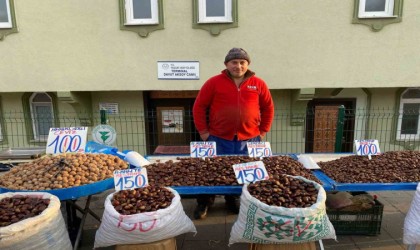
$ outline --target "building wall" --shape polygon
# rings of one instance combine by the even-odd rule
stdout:
[[[65,1],[53,0],[15,0],[15,6],[19,33],[8,35],[0,44],[1,63],[0,72],[1,92],[45,91],[178,90],[198,90],[206,79],[222,70],[224,57],[229,49],[236,46],[245,48],[252,57],[251,69],[266,80],[271,89],[287,89],[316,87],[329,88],[350,87],[354,88],[373,87],[419,86],[420,78],[418,67],[419,50],[417,42],[420,38],[418,30],[420,23],[420,2],[415,0],[404,1],[402,22],[385,26],[380,32],[373,32],[367,26],[351,23],[354,1],[344,1],[339,4],[334,0],[316,1],[305,0],[297,1],[266,0],[262,2],[251,0],[240,0],[238,4],[239,27],[225,30],[215,37],[205,30],[192,28],[192,1],[164,1],[165,28],[151,33],[147,38],[142,38],[135,33],[119,30],[119,10],[118,1],[82,0]],[[158,60],[195,60],[200,62],[200,80],[157,80],[157,64]]]
[[[398,98],[399,88],[376,88],[374,89],[343,89],[338,94],[331,96],[335,89],[324,89],[316,91],[314,98],[328,99],[343,98],[356,98],[356,111],[354,129],[354,139],[379,139],[381,151],[415,149],[419,149],[419,144],[415,141],[395,141],[395,126],[398,118],[395,114],[398,109],[396,102]],[[108,124],[114,127],[117,133],[117,139],[115,145],[122,149],[130,149],[147,155],[147,135],[157,131],[148,131],[146,125],[149,119],[145,114],[149,111],[145,109],[142,91],[100,91],[91,93],[91,113],[85,113],[93,118],[92,123],[88,125],[88,140],[92,140],[91,133],[96,126],[100,124],[99,103],[117,103],[119,115],[107,114]],[[266,140],[270,141],[273,152],[280,153],[305,153],[305,144],[308,139],[308,131],[304,120],[296,123],[295,117],[305,119],[307,101],[294,101],[293,90],[271,90],[275,105],[275,115],[271,130],[267,135]],[[41,142],[35,143],[27,138],[28,129],[25,125],[24,110],[22,106],[22,99],[23,93],[1,93],[1,106],[3,111],[0,115],[0,121],[4,126],[3,134],[4,138],[0,143],[0,149],[12,147],[42,147],[46,144]],[[57,106],[60,127],[81,126],[80,113],[75,110],[71,104],[59,101]],[[195,131],[185,131],[190,134]]]

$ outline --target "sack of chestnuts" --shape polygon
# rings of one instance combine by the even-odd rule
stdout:
[[[249,184],[245,184],[242,189],[240,205],[240,211],[237,219],[232,228],[229,244],[242,242],[247,243],[262,243],[266,244],[293,243],[302,243],[312,241],[317,241],[323,239],[336,239],[335,231],[326,213],[326,193],[323,187],[315,182],[299,176],[282,175],[278,178],[265,180]]]
[[[55,196],[51,194],[43,192],[9,192],[0,194],[0,249],[55,249],[73,249],[70,241],[66,227],[60,208],[61,204],[59,199]]]
[[[95,239],[94,248],[117,245],[149,243],[174,237],[189,232],[196,233],[196,229],[192,221],[185,213],[178,192],[168,187],[163,187],[151,185],[150,186],[128,190],[121,190],[108,195],[105,201],[105,208],[100,226],[96,233]]]

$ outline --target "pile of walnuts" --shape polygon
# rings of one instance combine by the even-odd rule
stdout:
[[[128,163],[116,156],[105,154],[81,153],[75,154],[62,154],[51,156],[47,156],[40,158],[28,163],[23,163],[13,168],[8,172],[0,177],[0,186],[13,190],[46,190],[66,188],[89,184],[109,178],[113,177],[113,170],[127,169],[129,167]]]

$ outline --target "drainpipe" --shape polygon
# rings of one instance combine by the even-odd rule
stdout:
[[[344,126],[345,110],[344,104],[343,106],[342,104],[339,108],[337,123],[336,130],[335,150],[335,153],[338,153],[342,151],[342,143]]]

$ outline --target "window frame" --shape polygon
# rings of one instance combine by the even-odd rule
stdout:
[[[52,126],[54,126],[55,116],[54,114],[53,99],[48,93],[44,92],[35,92],[30,96],[29,101],[30,114],[32,122],[32,126],[33,140],[40,141],[47,141],[48,137],[48,134],[44,135],[39,135],[38,132],[39,124],[35,116],[36,113],[35,108],[38,107],[49,107],[51,112],[51,118]],[[50,100],[50,102],[33,102],[34,97],[39,94],[44,94],[48,96]]]
[[[2,108],[2,100],[0,95],[0,144],[5,142],[5,136],[6,132],[5,131],[4,116],[4,112]]]
[[[118,0],[119,2],[120,22],[120,30],[129,31],[136,33],[141,37],[143,38],[147,38],[150,33],[155,31],[164,29],[164,19],[163,4],[163,0],[156,0],[158,4],[158,23],[156,24],[136,24],[130,25],[126,24],[126,11],[125,6],[126,0]]]
[[[126,16],[124,25],[152,25],[159,24],[159,5],[158,0],[149,0],[151,4],[151,16],[153,16],[149,19],[134,18],[134,15],[133,0],[125,0],[125,7],[124,5],[125,12],[125,16]]]
[[[391,24],[402,22],[402,18],[403,10],[404,0],[393,0],[394,2],[393,16],[385,17],[366,17],[368,18],[359,17],[359,10],[360,2],[364,0],[354,0],[354,8],[352,22],[354,24],[362,24],[370,27],[372,31],[377,32],[381,30],[385,26]]]
[[[232,14],[232,22],[221,22],[203,23],[199,23],[199,12],[200,14],[199,2],[203,0],[190,0],[192,1],[193,9],[193,18],[192,27],[195,29],[200,29],[208,31],[212,36],[216,36],[220,35],[223,30],[225,30],[233,28],[237,28],[239,27],[238,6],[238,1],[240,0],[230,0],[232,5],[231,16]]]
[[[361,18],[386,18],[395,17],[394,14],[394,0],[385,0],[385,10],[383,11],[370,12],[365,11],[366,2],[370,0],[360,0],[359,5],[358,17]]]
[[[8,29],[13,27],[12,13],[10,5],[10,0],[5,0],[6,5],[6,9],[8,20],[8,22],[0,22],[0,29]]]
[[[198,0],[198,23],[204,23],[202,24],[209,23],[232,23],[233,21],[232,4],[232,0],[224,0],[225,14],[223,17],[209,17],[206,15],[207,11],[206,6],[207,1],[213,1],[211,0]]]
[[[419,98],[411,98],[403,99],[403,95],[408,91],[414,89],[419,89],[420,91],[420,88],[407,88],[407,89],[403,91],[400,95],[399,100],[399,112],[397,126],[396,140],[399,141],[409,141],[416,140],[416,141],[420,140],[420,111],[419,114],[417,128],[417,134],[401,134],[401,128],[403,119],[404,111],[404,104],[420,104],[420,95]]]

